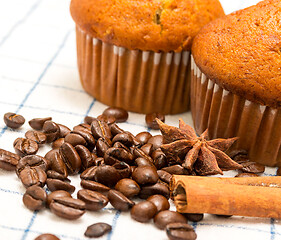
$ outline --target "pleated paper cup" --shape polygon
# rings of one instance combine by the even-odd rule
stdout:
[[[98,100],[110,106],[114,106],[121,107],[129,111],[144,113],[160,112],[166,114],[174,114],[187,111],[189,104],[190,82],[190,52],[186,51],[177,53],[173,52],[165,53],[163,52],[159,53],[148,51],[132,50],[105,43],[86,34],[78,26],[76,29],[78,65],[81,83],[86,92],[93,96]]]
[[[281,109],[275,109],[271,107],[261,105],[247,100],[222,88],[211,80],[207,78],[200,70],[191,56],[191,107],[192,115],[196,131],[199,134],[208,128],[210,138],[222,138],[239,137],[238,141],[233,145],[232,149],[243,149],[248,151],[251,160],[269,166],[281,166]]]

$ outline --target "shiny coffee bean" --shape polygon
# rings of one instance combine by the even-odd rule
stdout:
[[[49,151],[45,154],[44,158],[49,162],[52,160],[49,160],[55,156],[53,156],[54,154],[59,152],[59,149],[53,149]]]
[[[136,137],[138,141],[139,141],[142,146],[145,145],[152,136],[149,132],[141,132],[137,134]]]
[[[23,202],[25,206],[29,209],[33,211],[36,210],[40,210],[44,208],[45,208],[46,203],[47,199],[47,194],[45,191],[45,190],[40,187],[34,185],[28,188],[23,196]]]
[[[93,136],[90,132],[86,131],[78,130],[73,130],[72,133],[77,134],[78,134],[84,138],[86,142],[85,146],[90,150],[88,151],[92,151],[95,147],[95,143],[96,144],[95,140]],[[83,144],[82,144],[80,145],[85,145]]]
[[[116,123],[114,123],[109,126],[110,128],[110,129],[112,136],[114,136],[120,133],[125,132],[124,130],[119,127]]]
[[[86,180],[95,180],[95,177],[97,166],[92,166],[86,169],[81,173],[80,178]]]
[[[98,211],[105,207],[109,201],[107,197],[100,193],[95,191],[84,189],[80,189],[77,194],[77,198],[83,201],[86,205],[86,209],[89,210],[94,211]]]
[[[170,240],[195,240],[197,237],[197,235],[194,230],[192,226],[186,223],[171,223],[166,226],[166,233],[169,239]]]
[[[82,180],[80,184],[83,188],[99,192],[106,196],[107,196],[110,189],[110,188],[106,186],[103,184],[99,183],[95,181],[87,180]]]
[[[168,163],[166,156],[162,151],[161,149],[156,149],[158,150],[153,151],[151,155],[152,158],[155,166],[157,169],[161,169],[165,167],[167,167]]]
[[[60,154],[58,153],[60,152],[53,152],[55,153],[48,156],[50,165],[50,169],[55,171],[65,176],[67,176],[68,175],[67,170],[67,168]]]
[[[234,161],[239,162],[243,161],[244,163],[245,159],[247,162],[249,158],[248,157],[248,152],[246,150],[242,149],[237,149],[232,151],[227,155],[230,155],[228,156],[234,160]]]
[[[152,202],[148,201],[145,201],[138,203],[132,207],[131,212],[131,218],[139,222],[143,222],[143,223],[147,222],[153,218],[156,214],[157,213],[157,209],[156,207]]]
[[[152,149],[153,145],[151,143],[147,143],[145,144],[140,148],[146,155],[150,156],[152,153]]]
[[[110,190],[108,193],[108,197],[109,201],[113,207],[117,210],[124,211],[128,211],[135,203],[125,196],[125,195],[118,191],[114,190]]]
[[[70,197],[54,197],[49,205],[52,212],[59,217],[71,220],[77,219],[82,216],[85,212],[85,203],[82,201],[78,199],[74,199]]]
[[[157,209],[157,213],[165,210],[169,210],[170,206],[169,201],[164,196],[160,195],[153,195],[151,196],[146,200],[152,202],[156,207]]]
[[[71,144],[65,142],[61,147],[60,146],[59,152],[68,170],[68,173],[73,175],[78,173],[81,167],[81,159],[79,155],[75,149]]]
[[[168,185],[167,185],[160,183],[155,183],[157,184],[146,186],[142,186],[140,191],[139,196],[141,199],[146,199],[151,196],[153,195],[157,195],[158,194],[162,195],[168,199],[169,199],[170,195],[170,191],[169,190]]]
[[[135,157],[137,158],[142,157],[140,158],[144,158],[153,163],[153,159],[148,155],[140,149],[136,147],[131,147],[131,150]]]
[[[59,138],[63,138],[67,136],[71,131],[68,127],[62,124],[57,124],[57,125],[59,128]]]
[[[63,197],[71,197],[71,194],[69,192],[62,190],[56,190],[58,191],[54,191],[49,194],[48,193],[47,200],[47,205],[48,207],[54,198]]]
[[[105,165],[104,160],[104,158],[100,157],[98,157],[93,160],[95,166],[100,166]]]
[[[260,176],[254,173],[240,173],[235,176],[236,177],[258,177]]]
[[[83,171],[88,168],[95,165],[95,162],[94,162],[92,153],[86,147],[82,145],[78,145],[74,147],[80,157],[81,161],[81,170]]]
[[[163,122],[165,122],[165,115],[160,113],[149,113],[151,114],[146,114],[145,119],[146,123],[148,127],[155,130],[159,130],[159,127],[157,121],[156,123],[156,118],[157,118]]]
[[[38,144],[34,141],[29,139],[21,138],[17,138],[14,142],[13,144],[15,151],[19,156],[23,157],[23,156],[36,154],[39,148]]]
[[[16,129],[22,126],[25,122],[25,118],[22,116],[15,113],[14,113],[9,112],[4,115],[4,121],[8,128],[9,127],[15,129]]]
[[[115,184],[115,189],[120,192],[124,194],[126,197],[131,198],[138,195],[140,191],[140,186],[133,180],[128,178],[124,178],[117,182],[116,186]]]
[[[50,143],[54,141],[58,138],[61,137],[60,134],[60,127],[55,122],[51,121],[46,121],[46,123],[45,121],[42,129],[45,134],[46,134],[47,140],[47,141],[45,142]]]
[[[172,178],[172,174],[169,173],[163,170],[157,170],[157,174],[158,174],[160,180],[168,184],[169,184]]]
[[[130,147],[134,144],[132,136],[126,132],[122,133],[120,133],[114,136],[114,138],[112,140],[113,145],[115,142],[119,142],[123,144],[128,147]]]
[[[81,135],[73,133],[68,134],[65,138],[65,142],[70,143],[74,148],[77,145],[86,145],[86,141]]]
[[[98,120],[106,122],[108,125],[112,124],[116,122],[116,118],[114,116],[110,116],[100,115],[97,117]]]
[[[104,122],[97,119],[94,119],[91,125],[91,131],[93,135],[96,140],[100,138],[111,139],[112,137],[112,135],[108,125]]]
[[[96,223],[91,225],[87,227],[87,229],[84,234],[86,237],[93,238],[98,238],[111,231],[112,229],[112,228],[109,224],[99,222],[101,223]]]
[[[28,155],[20,159],[16,167],[16,174],[19,175],[19,174],[24,168],[28,166],[29,167],[40,167],[43,171],[47,171],[49,165],[48,161],[44,158],[38,155]]]
[[[27,166],[19,173],[19,177],[24,186],[27,188],[31,186],[36,185],[43,187],[44,186],[47,179],[47,176],[44,170],[42,170],[42,168],[35,166],[37,167],[31,167]]]
[[[47,178],[58,179],[64,181],[70,182],[70,181],[67,177],[66,175],[59,173],[53,170],[48,170],[47,173]]]
[[[61,240],[59,238],[52,234],[46,233],[47,234],[42,234],[36,237],[34,240]]]
[[[90,125],[92,124],[90,123],[92,123],[95,118],[96,120],[96,118],[89,116],[85,116],[84,119],[84,123]]]
[[[162,135],[156,135],[152,137],[148,140],[148,143],[150,143],[154,146],[152,146],[152,151],[154,151],[159,148],[160,148],[163,143],[164,140]]]
[[[73,130],[74,131],[81,131],[79,130],[84,131],[85,131],[91,134],[91,126],[89,124],[83,123],[81,124],[80,124],[74,127]]]
[[[113,166],[118,172],[119,173],[121,178],[129,178],[131,175],[131,166],[124,162],[118,162],[120,163],[115,163]]]
[[[137,167],[132,174],[132,179],[136,181],[137,183],[141,185],[150,184],[155,184],[158,180],[159,178],[155,167],[147,166],[140,166],[142,167]]]
[[[204,214],[187,213],[186,213],[182,214],[184,216],[188,219],[187,220],[195,222],[199,222],[199,221],[203,220],[204,216]]]
[[[33,129],[38,130],[42,130],[43,126],[46,121],[51,121],[52,119],[51,117],[48,117],[44,118],[35,118],[29,121],[29,124]]]
[[[120,148],[110,147],[105,153],[104,157],[105,163],[109,165],[113,165],[114,164],[122,161],[127,163],[130,165],[132,164],[134,160],[134,155],[122,148]]]
[[[119,173],[113,166],[105,165],[103,166],[98,166],[95,172],[95,181],[96,181],[105,185],[109,187],[114,187],[117,182],[121,179],[121,177]]]
[[[178,175],[188,175],[189,173],[189,171],[180,165],[176,164],[178,165],[174,165],[167,167],[162,168],[161,170],[165,171],[173,175],[173,174]]]
[[[100,157],[104,157],[105,152],[111,147],[111,141],[108,139],[100,138],[97,140],[96,147],[97,155]]]
[[[161,229],[165,229],[166,226],[171,223],[187,223],[187,219],[184,216],[177,212],[168,210],[166,210],[158,213],[154,218],[154,223],[157,228]]]
[[[108,117],[115,117],[117,123],[118,122],[125,122],[128,118],[128,113],[125,109],[117,107],[109,107],[104,110],[102,115],[104,115]]]
[[[135,162],[138,167],[147,166],[153,167],[155,168],[154,164],[150,161],[144,158],[140,157],[136,159],[135,158]]]
[[[46,181],[46,183],[48,188],[51,192],[55,191],[62,190],[69,192],[71,194],[75,191],[75,187],[66,181],[60,180],[61,179],[56,179],[48,178]]]
[[[38,144],[42,144],[46,143],[46,140],[47,138],[45,134],[41,132],[33,130],[30,130],[26,132],[25,135],[26,138],[34,141]]]
[[[244,167],[241,169],[243,172],[252,173],[263,173],[265,170],[265,166],[255,162],[244,162],[246,163],[242,163],[240,164]]]
[[[129,147],[126,146],[120,142],[115,142],[112,147],[119,148],[121,148],[129,152],[131,152],[129,148]]]
[[[52,143],[52,149],[56,149],[60,148],[63,143],[65,142],[64,139],[65,138],[60,138],[56,140]]]
[[[13,171],[15,170],[18,163],[20,159],[20,157],[18,155],[8,151],[1,149],[0,150],[0,169],[3,169],[7,171]]]

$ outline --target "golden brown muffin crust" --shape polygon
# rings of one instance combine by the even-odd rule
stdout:
[[[194,59],[197,65],[206,76],[214,81],[223,88],[254,102],[276,108],[281,108],[281,0],[266,0],[256,5],[243,10],[238,11],[207,24],[196,37],[193,44],[192,49]]]
[[[78,26],[92,36],[105,42],[131,49],[139,49],[145,51],[165,51],[163,52],[175,51],[190,50],[192,41],[194,37],[203,26],[217,17],[224,16],[224,12],[218,0],[72,0],[70,7],[72,17]]]

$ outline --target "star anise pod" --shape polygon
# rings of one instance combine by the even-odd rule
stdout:
[[[160,147],[170,161],[173,162],[181,163],[183,167],[191,171],[195,171],[199,175],[204,175],[223,174],[222,170],[229,170],[240,169],[243,167],[231,159],[225,152],[238,138],[220,139],[208,140],[208,129],[198,137],[192,127],[184,123],[182,119],[179,120],[179,128],[167,125],[158,119],[157,120],[160,130],[164,138],[164,144]]]

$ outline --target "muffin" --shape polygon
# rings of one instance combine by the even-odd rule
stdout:
[[[84,89],[98,100],[107,105],[121,107],[127,110],[141,113],[160,112],[166,114],[174,114],[188,110],[190,86],[190,51],[193,38],[204,25],[216,18],[225,15],[218,0],[168,0],[164,1],[148,0],[72,0],[70,7],[71,14],[76,24],[78,66],[81,80]]]
[[[194,39],[192,50],[191,108],[192,115],[197,134],[201,133],[208,127],[210,138],[226,138],[238,136],[239,139],[233,149],[242,149],[247,150],[251,160],[270,166],[281,166],[281,48],[281,4],[280,0],[266,0],[244,10],[238,11],[207,24]]]

